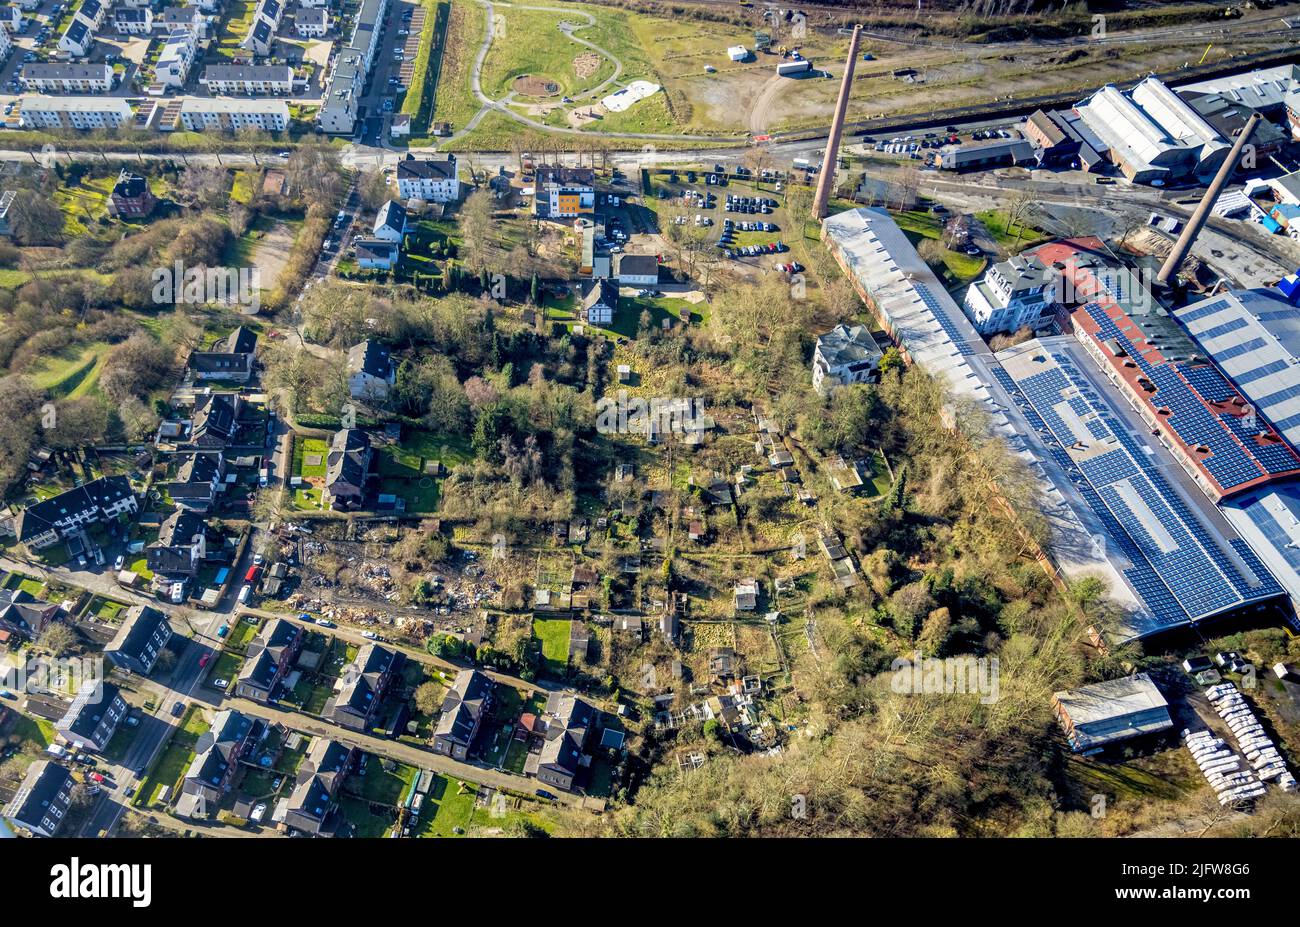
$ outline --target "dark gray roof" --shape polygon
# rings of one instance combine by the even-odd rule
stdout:
[[[585,751],[596,716],[596,711],[592,706],[577,697],[560,693],[552,693],[548,700],[548,726],[546,732],[546,740],[539,757],[539,766],[561,770],[570,775],[575,775],[579,767],[581,758]]]
[[[72,787],[72,776],[67,768],[56,763],[42,760],[31,764],[20,787],[4,811],[4,815],[29,828],[40,827],[48,809],[53,805],[65,812],[68,803],[57,798],[61,792]]]
[[[198,443],[201,439],[223,443],[229,441],[235,433],[239,404],[238,396],[227,393],[200,394],[195,400],[190,440]]]
[[[334,435],[327,457],[326,486],[331,487],[338,485],[353,486],[359,488],[363,487],[369,468],[371,453],[371,445],[368,435],[360,429],[344,429]]]
[[[234,710],[228,709],[218,714],[211,728],[199,737],[193,760],[185,775],[186,786],[192,788],[192,784],[214,789],[220,784],[235,756],[236,751],[253,730],[253,720]]]
[[[621,275],[658,275],[659,264],[657,256],[651,255],[621,254],[618,259],[616,274]]]
[[[161,626],[167,624],[167,616],[156,608],[146,605],[136,605],[126,611],[114,637],[105,650],[111,652],[119,652],[136,659],[141,659],[148,643],[155,635]]]
[[[583,299],[583,308],[589,310],[598,305],[607,305],[613,310],[617,308],[618,302],[618,287],[615,281],[602,278],[594,282]]]
[[[56,726],[71,740],[91,741],[100,725],[106,711],[120,695],[119,687],[109,682],[99,682],[99,697],[95,697],[95,683],[90,683],[83,689],[69,706],[68,711]]]
[[[347,368],[349,372],[363,372],[381,379],[388,379],[392,371],[392,362],[388,348],[377,341],[367,340],[356,345],[348,350]]]
[[[262,64],[240,65],[213,64],[205,67],[203,81],[261,81],[268,82],[292,80],[292,68],[288,65],[276,65]]]
[[[355,661],[344,670],[343,683],[335,700],[335,711],[347,711],[367,718],[383,695],[383,677],[399,657],[399,653],[372,643],[361,648]]]
[[[456,177],[456,162],[453,154],[440,159],[428,158],[418,159],[408,153],[406,157],[398,162],[397,176],[399,181],[403,179],[452,179]]]
[[[178,509],[162,522],[158,537],[158,543],[162,545],[189,545],[193,543],[195,537],[206,534],[206,523],[202,517],[194,513]]]
[[[378,211],[374,227],[376,232],[381,228],[390,228],[400,233],[405,230],[407,219],[407,211],[401,204],[394,200],[388,200]]]
[[[248,654],[239,674],[239,681],[251,683],[262,689],[269,690],[275,679],[279,664],[287,649],[293,646],[302,634],[302,629],[292,622],[278,618],[268,621],[248,648]]]
[[[396,243],[381,239],[355,239],[354,242],[357,259],[385,260],[390,261],[395,260],[399,248]]]
[[[73,42],[79,45],[84,45],[86,40],[89,36],[89,30],[83,21],[79,19],[74,19],[69,26],[65,34],[69,41]]]
[[[113,475],[96,479],[84,485],[32,505],[19,514],[15,524],[19,541],[24,541],[42,534],[67,517],[112,505],[133,494],[128,477],[121,475]]]
[[[444,698],[438,723],[435,729],[435,736],[468,746],[470,739],[480,720],[493,686],[493,682],[487,675],[477,670],[463,670],[458,675]]]
[[[92,64],[82,63],[32,62],[22,65],[21,77],[25,79],[66,80],[104,80],[112,74],[111,66],[105,63]],[[133,12],[144,12],[137,10]]]

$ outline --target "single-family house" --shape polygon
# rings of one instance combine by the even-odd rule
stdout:
[[[335,433],[327,454],[324,499],[331,508],[342,509],[359,506],[364,500],[372,457],[372,446],[368,435],[359,428],[341,429]]]

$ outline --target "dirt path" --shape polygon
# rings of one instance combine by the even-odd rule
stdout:
[[[748,127],[751,133],[756,135],[765,133],[770,120],[772,107],[784,86],[790,83],[789,79],[774,74],[761,88],[751,108]]]

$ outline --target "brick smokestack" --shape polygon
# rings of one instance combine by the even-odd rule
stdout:
[[[827,140],[824,159],[812,206],[814,218],[823,219],[827,216],[829,199],[833,189],[843,126],[852,85],[859,48],[861,25],[855,25],[851,36],[845,69],[833,119]]]
[[[1157,283],[1168,284],[1186,257],[1195,239],[1208,219],[1214,205],[1238,164],[1242,151],[1261,119],[1259,113],[1253,113],[1247,122],[1187,224],[1157,276]]]

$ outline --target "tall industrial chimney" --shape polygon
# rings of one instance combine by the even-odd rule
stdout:
[[[827,141],[823,163],[812,206],[814,218],[821,219],[827,216],[829,198],[834,189],[834,182],[844,120],[850,95],[858,54],[861,26],[855,25],[851,36],[845,69],[833,119]]]
[[[1239,162],[1241,152],[1262,118],[1255,112],[1248,120],[1177,241],[1157,276],[1157,284],[1168,284],[1182,263],[1209,216],[1217,200]]]

